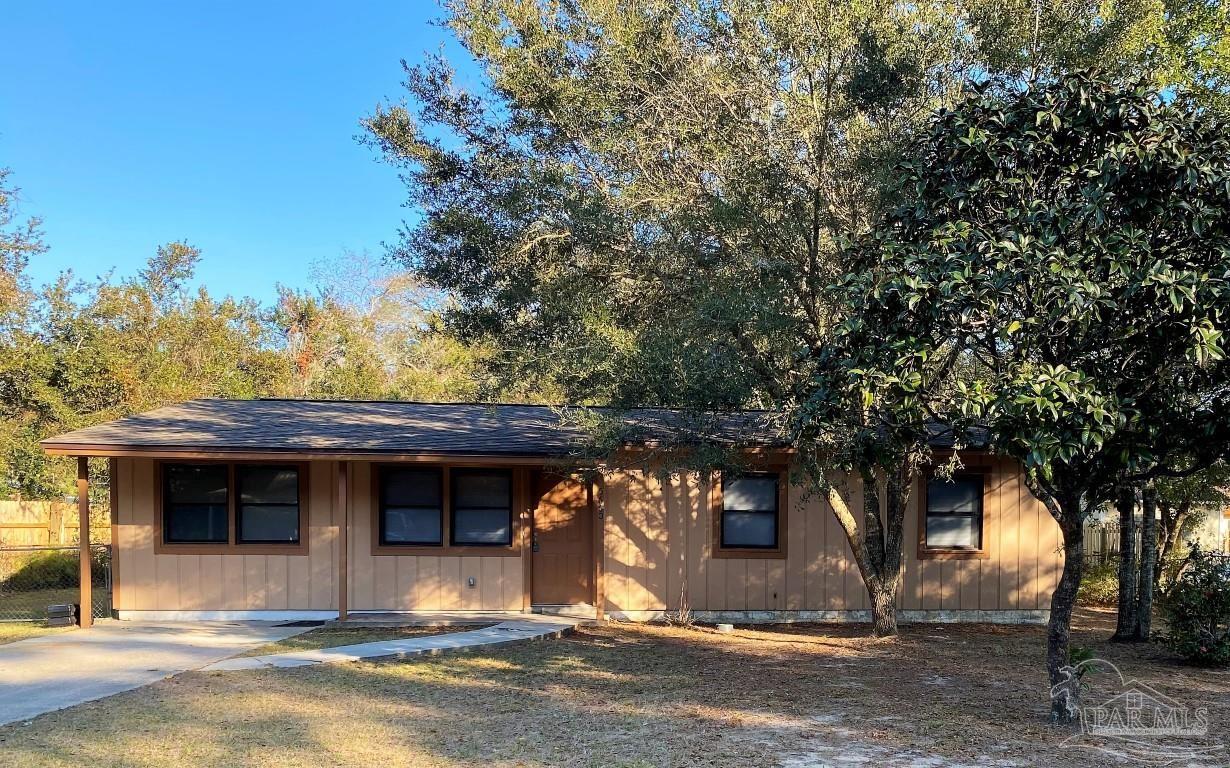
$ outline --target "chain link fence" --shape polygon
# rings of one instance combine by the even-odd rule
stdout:
[[[47,618],[47,606],[55,604],[74,604],[78,602],[80,577],[78,548],[71,546],[29,546],[25,547],[0,547],[0,622],[41,621]],[[91,545],[92,593],[92,615],[97,618],[109,617],[111,612],[111,547],[107,545]]]

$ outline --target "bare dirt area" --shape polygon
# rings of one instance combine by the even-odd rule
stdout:
[[[298,669],[186,674],[153,686],[0,729],[0,764],[27,766],[340,765],[425,766],[850,766],[1106,766],[1126,764],[1107,754],[1064,743],[1073,731],[1046,726],[1047,699],[1043,628],[916,625],[895,640],[867,639],[864,626],[802,625],[739,629],[727,636],[710,630],[618,624],[580,629],[568,638],[473,654],[393,662],[323,665]],[[1134,678],[1188,706],[1209,708],[1210,742],[1230,743],[1230,673],[1177,665],[1161,647],[1108,644],[1108,613],[1082,612],[1075,639]],[[1091,701],[1118,691],[1118,680],[1097,672],[1086,695]],[[1230,758],[1225,751],[1211,755],[1205,764],[1224,766]]]

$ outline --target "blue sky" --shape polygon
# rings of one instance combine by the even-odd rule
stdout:
[[[251,2],[56,2],[8,0],[4,11],[6,74],[0,81],[0,167],[9,167],[21,192],[21,213],[42,216],[50,252],[31,265],[32,278],[43,283],[69,267],[83,277],[134,274],[160,243],[184,239],[204,251],[197,278],[215,294],[250,295],[267,302],[275,293],[275,282],[305,288],[312,263],[334,258],[345,249],[380,253],[412,212],[402,206],[406,195],[394,169],[356,141],[360,120],[381,100],[402,98],[400,58],[413,62],[443,46],[454,61],[459,51],[444,29],[428,23],[441,12],[431,0]]]

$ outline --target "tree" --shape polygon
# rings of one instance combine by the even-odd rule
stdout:
[[[366,122],[373,142],[401,169],[422,219],[406,231],[393,255],[454,300],[443,315],[463,340],[494,351],[484,363],[500,383],[547,378],[572,402],[676,407],[699,415],[744,407],[767,407],[779,415],[784,439],[799,451],[814,491],[829,499],[868,587],[879,632],[893,632],[892,606],[900,579],[900,522],[910,486],[905,480],[926,457],[926,435],[919,425],[932,389],[942,388],[959,361],[923,344],[907,351],[916,380],[897,377],[886,353],[854,363],[857,338],[868,331],[830,290],[849,269],[837,244],[841,233],[866,227],[882,210],[894,162],[929,113],[955,100],[968,74],[1017,70],[1019,49],[1030,48],[1056,67],[1098,61],[1136,72],[1166,25],[1151,3],[1079,4],[1079,15],[1049,7],[1027,28],[993,24],[996,4],[740,0],[614,4],[585,0],[555,4],[494,0],[448,2],[447,24],[481,67],[484,78],[472,92],[459,87],[451,65],[439,56],[406,71],[410,103],[382,107]],[[867,490],[863,510],[851,510],[851,490],[827,482],[829,468],[849,468]]]
[[[1156,481],[1159,530],[1158,562],[1152,578],[1155,592],[1160,591],[1163,573],[1168,566],[1177,568],[1177,559],[1182,538],[1189,528],[1205,514],[1219,514],[1230,502],[1230,464],[1220,462],[1208,468],[1186,476],[1161,478]]]
[[[535,379],[524,379],[508,387],[484,381],[479,365],[489,352],[480,346],[462,342],[443,327],[439,316],[448,299],[405,270],[374,260],[367,253],[345,253],[313,266],[314,289],[299,291],[281,287],[278,304],[266,315],[281,351],[290,361],[286,391],[295,397],[424,400],[475,400],[496,396],[534,402],[550,401],[552,392]]]
[[[37,441],[55,433],[196,397],[253,397],[274,392],[282,375],[278,354],[268,346],[268,337],[254,301],[214,300],[203,290],[192,293],[187,289],[200,253],[183,242],[160,247],[137,277],[112,283],[109,276],[87,284],[67,274],[39,290],[31,289],[20,319],[0,333],[0,407],[7,433],[0,465],[10,491],[32,498],[56,498],[72,490],[76,468],[71,460],[45,456]]]
[[[1002,97],[983,87],[933,121],[912,159],[900,165],[902,203],[857,245],[878,285],[864,312],[896,317],[896,326],[941,335],[972,362],[950,404],[952,422],[986,424],[997,449],[1022,461],[1030,491],[1044,503],[1064,534],[1064,568],[1052,598],[1048,635],[1048,672],[1057,692],[1051,715],[1057,720],[1072,718],[1080,690],[1065,675],[1074,597],[1083,571],[1083,522],[1124,484],[1149,486],[1158,476],[1181,475],[1224,455],[1230,445],[1230,373],[1222,345],[1230,307],[1230,127],[1208,112],[1164,99],[1146,87],[1078,74]]]
[[[1153,575],[1159,563],[1158,550],[1157,501],[1158,494],[1155,483],[1147,482],[1141,494],[1142,505],[1141,544],[1139,567],[1139,577],[1136,589],[1137,597],[1137,605],[1135,613],[1135,623],[1134,640],[1146,642],[1151,639],[1151,633],[1154,591],[1153,584]]]
[[[1194,467],[1176,461],[1177,470],[1173,476],[1163,476],[1151,482],[1142,493],[1142,523],[1138,529],[1135,518],[1137,495],[1136,488],[1124,485],[1116,499],[1120,520],[1120,549],[1118,610],[1117,625],[1112,641],[1146,641],[1150,639],[1153,601],[1160,589],[1163,572],[1171,563],[1183,532],[1206,508],[1220,509],[1230,502],[1230,471],[1224,461],[1188,474]],[[1136,535],[1139,530],[1142,542],[1139,563],[1136,550]]]
[[[1136,554],[1136,534],[1137,530],[1135,522],[1136,492],[1133,487],[1125,485],[1119,488],[1115,498],[1115,504],[1119,517],[1120,542],[1118,576],[1118,597],[1116,629],[1111,639],[1120,642],[1126,642],[1135,639],[1139,625],[1137,618],[1138,614],[1138,564]]]
[[[670,406],[697,413],[761,405],[781,413],[792,443],[804,449],[816,491],[830,500],[870,589],[878,632],[895,632],[894,600],[900,583],[901,519],[918,453],[913,443],[879,443],[877,424],[825,350],[835,318],[823,294],[834,277],[834,232],[869,220],[881,180],[909,127],[959,87],[965,46],[954,15],[928,6],[760,3],[649,3],[618,9],[601,4],[452,3],[450,25],[491,76],[492,103],[455,89],[451,69],[440,59],[409,71],[408,85],[423,119],[448,131],[423,130],[402,106],[379,110],[367,124],[389,158],[405,166],[414,202],[428,214],[405,238],[400,255],[416,272],[457,299],[446,315],[464,338],[499,350],[490,365],[501,381],[548,374],[570,401],[628,406]],[[852,507],[848,488],[826,482],[835,464],[851,467],[864,481],[866,513]],[[841,445],[821,415],[837,412],[858,436]],[[882,476],[891,485],[883,526],[878,491]],[[811,377],[824,375],[835,386],[821,399]],[[857,396],[858,416],[848,417],[843,406]]]

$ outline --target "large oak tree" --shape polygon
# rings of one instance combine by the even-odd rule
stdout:
[[[838,234],[875,222],[902,149],[934,110],[954,102],[969,75],[991,73],[1021,80],[1096,61],[1126,71],[1150,71],[1160,81],[1208,79],[1185,66],[1186,55],[1222,38],[1206,22],[1180,31],[1156,3],[899,3],[886,0],[650,0],[646,2],[455,0],[447,4],[446,24],[480,67],[471,83],[440,55],[407,69],[408,103],[385,105],[366,121],[372,140],[402,172],[420,218],[406,228],[395,255],[452,296],[451,328],[499,352],[492,360],[497,380],[516,382],[546,374],[570,401],[624,406],[669,406],[699,412],[763,406],[779,416],[782,434],[839,519],[870,594],[878,633],[895,632],[893,605],[901,580],[901,523],[914,471],[928,456],[926,416],[962,360],[920,343],[892,358],[860,340],[875,327],[860,325],[833,287],[849,267],[837,246]],[[833,468],[848,469],[866,491],[857,510],[855,489],[828,482]]]

